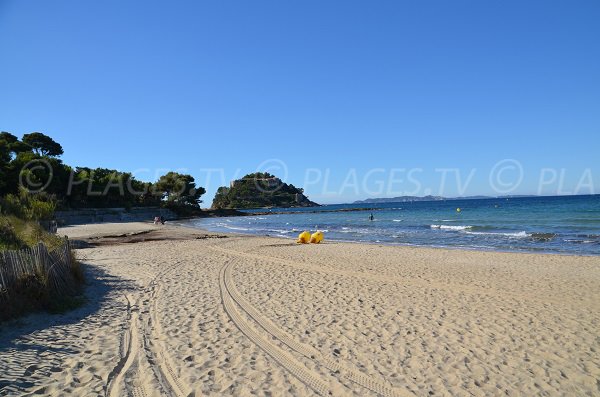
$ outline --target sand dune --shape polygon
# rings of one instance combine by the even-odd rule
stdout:
[[[94,237],[94,241],[111,241],[111,245],[79,250],[92,281],[87,291],[88,304],[66,315],[35,315],[2,327],[0,337],[0,395],[204,396],[241,395],[427,396],[432,395],[600,395],[600,258],[462,251],[337,243],[298,246],[287,240],[237,236],[217,240],[191,229],[130,224],[72,227],[62,231],[78,238]],[[114,235],[146,233],[151,241],[119,244]]]

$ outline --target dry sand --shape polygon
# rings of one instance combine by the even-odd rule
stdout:
[[[0,327],[0,395],[200,396],[205,395],[349,395],[415,396],[444,395],[469,396],[600,395],[600,257],[499,253],[335,243],[299,246],[288,240],[230,235],[220,240],[198,230],[133,223],[73,227],[59,231],[99,245],[77,252],[88,267],[87,305],[63,315],[37,314]]]

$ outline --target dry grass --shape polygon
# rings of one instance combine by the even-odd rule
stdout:
[[[73,251],[68,247],[68,241],[44,231],[37,223],[25,221],[12,217],[1,217],[0,225],[0,321],[19,316],[25,313],[38,310],[63,311],[79,304],[83,300],[80,296],[84,280],[83,270]]]
[[[5,250],[9,250],[22,249],[28,247],[34,247],[40,242],[44,243],[49,250],[53,250],[59,247],[64,243],[63,239],[55,235],[48,233],[36,222],[23,220],[13,216],[0,216],[0,251]]]

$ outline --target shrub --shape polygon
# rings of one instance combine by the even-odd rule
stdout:
[[[84,276],[82,268],[73,251],[65,251],[65,240],[58,239],[60,244],[47,252],[41,247],[35,250],[24,250],[16,257],[11,255],[5,256],[0,256],[0,271],[3,275],[2,280],[8,280],[8,284],[3,286],[0,292],[0,321],[16,317],[28,312],[42,310],[53,312],[62,312],[79,306],[84,300],[81,294],[84,283]]]
[[[6,218],[0,217],[0,250],[11,249],[22,249],[25,245],[18,236],[14,228],[10,222]]]
[[[56,208],[56,200],[52,197],[42,193],[36,194],[32,194],[23,189],[21,189],[18,195],[10,194],[0,198],[0,213],[7,215],[12,215],[22,219],[39,221],[52,219]]]
[[[33,247],[41,242],[45,244],[48,250],[53,250],[59,247],[64,243],[63,239],[56,235],[48,233],[37,223],[32,221],[26,221],[13,216],[0,216],[0,225],[4,225],[3,229],[7,239],[13,238],[12,243],[3,249],[19,249],[27,247]]]

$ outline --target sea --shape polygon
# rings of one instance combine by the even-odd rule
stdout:
[[[322,230],[327,240],[396,245],[503,251],[534,252],[585,255],[600,255],[600,195],[575,196],[468,199],[367,204],[345,204],[306,208],[282,208],[247,210],[250,216],[197,219],[186,221],[186,225],[216,232],[228,232],[295,239],[300,232]]]

